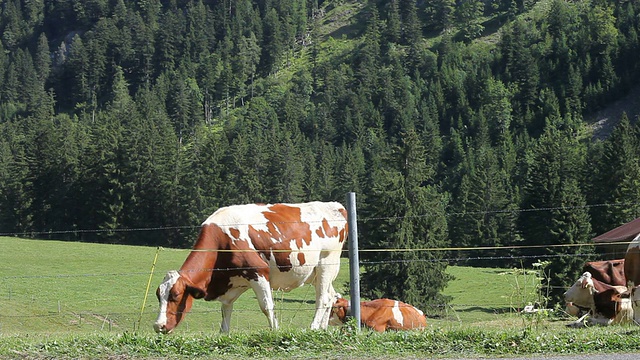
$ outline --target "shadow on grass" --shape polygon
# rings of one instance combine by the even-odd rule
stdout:
[[[456,308],[456,312],[482,312],[492,314],[502,314],[514,312],[512,308],[508,306],[483,307],[477,306],[472,306],[474,307]]]

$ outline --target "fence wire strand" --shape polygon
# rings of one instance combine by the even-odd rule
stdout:
[[[158,247],[151,273],[142,271],[125,273],[119,272],[103,273],[63,274],[11,275],[0,275],[0,285],[5,285],[14,280],[26,279],[75,278],[96,278],[100,277],[119,278],[138,276],[150,276],[139,312],[111,312],[99,314],[89,309],[75,309],[37,314],[12,314],[0,311],[0,318],[22,318],[29,319],[42,317],[71,316],[69,317],[94,316],[106,319],[138,315],[138,327],[143,317],[156,316],[144,310],[154,308],[158,304],[146,304],[146,298],[149,293],[152,279],[156,276],[162,276],[170,269],[162,270],[156,268],[157,255],[162,251],[193,252],[243,252],[256,250],[180,249]],[[368,254],[372,253],[445,252],[461,254],[466,252],[536,250],[554,248],[587,247],[629,245],[629,240],[620,242],[600,243],[522,245],[497,246],[457,247],[361,249],[359,253]],[[595,255],[592,253],[581,252],[570,254],[532,254],[477,256],[446,256],[439,258],[397,259],[375,260],[361,259],[361,266],[367,267],[385,264],[400,264],[412,262],[446,263],[450,265],[472,261],[521,260],[538,260],[571,257],[589,258]],[[172,230],[198,229],[199,226],[171,226],[115,229],[95,229],[51,231],[33,231],[18,233],[0,233],[0,236],[26,236],[112,232],[161,231]],[[599,204],[582,206],[552,207],[529,209],[499,210],[476,212],[447,213],[447,217],[487,214],[515,213],[537,211],[573,210],[583,208],[638,205],[634,203],[625,203],[621,204]],[[306,297],[311,297],[309,289],[297,307],[286,307],[283,292],[281,292],[276,311],[315,312],[314,300]],[[477,304],[431,304],[426,306],[436,309],[477,307],[514,309],[513,302],[501,302]],[[231,268],[217,268],[190,270],[184,270],[206,272],[255,270],[260,267],[235,267]],[[359,223],[374,221],[384,221],[405,218],[404,217],[374,217],[357,219]],[[234,309],[235,312],[261,313],[256,303],[255,309]],[[191,314],[219,313],[218,309],[207,310],[199,309]],[[9,297],[18,298],[20,294],[16,293],[8,295],[0,295],[0,299]],[[431,216],[433,214],[422,214],[409,217],[414,218]],[[271,252],[298,252],[298,250],[274,250]],[[110,299],[92,299],[84,302],[99,301],[110,301]],[[224,226],[255,225],[258,224],[229,224]],[[335,249],[327,251],[338,251],[347,252],[347,249]],[[328,250],[302,250],[300,252],[324,251]],[[285,266],[280,269],[290,269],[290,266]],[[141,298],[135,294],[130,298]],[[613,252],[599,255],[613,255]],[[561,288],[556,285],[547,288]]]
[[[97,233],[141,232],[146,231],[189,230],[198,229],[201,225],[176,225],[172,226],[161,226],[130,228],[98,229],[49,230],[12,232],[0,232],[0,236],[11,236],[13,237],[51,235],[78,234]],[[545,207],[524,209],[500,209],[480,211],[460,212],[453,212],[445,213],[446,218],[447,217],[511,213],[515,214],[525,212],[550,211],[586,209],[601,207],[624,207],[640,205],[638,202],[628,202],[626,203],[611,203],[591,204],[576,206]],[[358,219],[358,223],[363,223],[372,221],[391,220],[398,220],[408,218],[420,218],[433,216],[432,212],[418,215],[405,216],[371,217]],[[237,226],[262,225],[255,223],[231,223],[220,226]],[[333,219],[332,221],[345,221],[345,219]],[[277,224],[290,222],[274,222]]]

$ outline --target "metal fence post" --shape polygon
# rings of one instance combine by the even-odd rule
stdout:
[[[351,314],[356,320],[356,328],[358,332],[361,330],[360,315],[360,287],[359,262],[357,228],[356,201],[356,197],[354,192],[349,192],[347,195],[348,229],[349,228],[348,234],[350,275],[350,296]]]

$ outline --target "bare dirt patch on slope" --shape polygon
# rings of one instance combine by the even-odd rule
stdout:
[[[593,114],[587,115],[586,114],[585,119],[593,131],[593,140],[600,140],[607,137],[620,120],[623,113],[626,113],[633,124],[640,115],[640,86],[636,86],[625,96],[617,100],[610,104],[605,108],[600,110]]]

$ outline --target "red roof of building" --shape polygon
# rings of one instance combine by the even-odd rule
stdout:
[[[611,230],[592,239],[595,242],[609,242],[626,241],[630,241],[634,239],[640,232],[640,217],[634,220]]]

